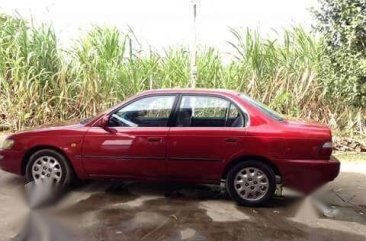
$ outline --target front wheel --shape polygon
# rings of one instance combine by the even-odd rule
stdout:
[[[231,198],[235,200],[239,205],[253,206],[257,206],[262,205],[268,201],[273,197],[276,187],[276,181],[275,174],[271,168],[265,164],[261,162],[255,161],[244,161],[233,166],[229,171],[227,177],[226,184],[226,188]]]
[[[47,182],[53,185],[63,189],[69,185],[71,181],[72,177],[72,171],[68,162],[64,156],[58,152],[54,150],[50,149],[44,149],[38,151],[31,155],[27,164],[26,169],[26,181],[30,182],[34,181],[35,183],[42,182],[42,183]]]

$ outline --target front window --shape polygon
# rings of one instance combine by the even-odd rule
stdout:
[[[176,122],[176,126],[181,127],[243,127],[245,124],[245,119],[241,113],[234,104],[227,100],[222,98],[211,96],[183,96],[179,108]]]
[[[240,94],[240,97],[244,99],[246,101],[253,105],[259,109],[266,115],[273,119],[280,121],[282,121],[286,119],[280,114],[271,109],[267,106],[253,99],[246,95],[242,94]]]
[[[136,101],[122,108],[116,112],[112,115],[109,122],[109,126],[132,127],[166,127],[171,113],[175,98],[175,96],[151,96]]]

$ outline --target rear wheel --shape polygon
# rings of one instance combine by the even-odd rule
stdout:
[[[226,188],[231,198],[235,200],[239,205],[254,206],[262,205],[268,201],[273,197],[276,187],[276,181],[275,174],[271,168],[265,164],[261,162],[255,161],[244,161],[233,166],[229,171],[227,177],[226,184]]]

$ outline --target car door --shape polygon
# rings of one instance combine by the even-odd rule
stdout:
[[[186,94],[181,96],[177,108],[175,120],[175,125],[170,129],[167,146],[167,163],[169,176],[175,179],[189,179],[193,181],[215,181],[219,180],[224,161],[233,155],[241,149],[243,145],[243,138],[245,135],[245,125],[246,117],[233,102],[223,97],[208,95],[190,95]]]
[[[168,123],[176,97],[175,95],[161,95],[157,96],[148,96],[134,100],[109,114],[108,127],[109,131],[100,127],[91,127],[85,135],[83,149],[83,161],[85,169],[89,175],[96,176],[137,177],[160,177],[166,174],[165,160],[166,158],[166,147],[169,128]]]

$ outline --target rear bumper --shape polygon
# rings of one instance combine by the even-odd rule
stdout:
[[[311,192],[328,182],[334,180],[338,176],[340,169],[340,163],[338,159],[332,156],[329,160],[287,160],[280,165],[279,167],[282,177],[283,185],[297,190],[307,194]]]
[[[20,175],[22,175],[22,161],[23,155],[24,153],[20,151],[8,150],[4,151],[0,151],[0,169],[1,169],[8,172]]]

